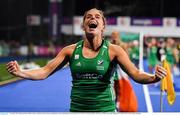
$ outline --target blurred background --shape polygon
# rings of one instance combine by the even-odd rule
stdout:
[[[65,31],[64,25],[70,25],[74,26],[73,18],[77,16],[82,16],[85,11],[93,7],[99,8],[99,9],[103,10],[106,17],[116,17],[120,16],[137,17],[164,18],[162,17],[179,17],[178,5],[176,1],[164,0],[154,0],[156,1],[148,0],[26,0],[28,1],[20,0],[0,0],[1,11],[0,16],[1,17],[0,22],[0,40],[4,40],[7,42],[13,41],[20,42],[21,45],[27,44],[31,41],[36,44],[47,44],[49,40],[54,42],[61,46],[77,41],[76,38],[76,34],[73,27]],[[54,18],[53,15],[57,15]],[[54,26],[54,31],[53,29]]]
[[[177,4],[177,0],[0,0],[0,84],[3,88],[11,83],[18,80],[19,82],[19,78],[9,75],[5,69],[5,64],[9,61],[14,60],[18,60],[22,68],[26,69],[31,68],[37,68],[46,64],[51,59],[65,46],[76,42],[82,39],[83,32],[81,28],[83,14],[87,10],[95,7],[103,11],[107,21],[105,35],[106,40],[111,38],[111,33],[115,30],[120,32],[119,38],[128,45],[128,50],[130,58],[136,65],[138,67],[143,66],[144,70],[153,73],[154,69],[154,63],[159,64],[163,56],[170,60],[173,76],[175,77],[176,91],[180,91],[180,85],[178,88],[178,82],[180,82],[179,60],[180,54],[179,55],[180,45],[180,13],[179,4]],[[139,65],[140,55],[142,50],[143,65]],[[147,111],[147,108],[140,107],[138,111]],[[171,108],[166,111],[179,111],[176,107],[174,110]],[[62,109],[62,111],[67,111],[67,109]],[[139,40],[141,36],[143,41]],[[31,110],[36,112],[36,109]],[[5,108],[0,111],[6,110]],[[153,55],[156,57],[151,57]],[[41,108],[42,111],[45,110]],[[140,46],[141,41],[142,45]],[[144,49],[140,50],[140,48]]]

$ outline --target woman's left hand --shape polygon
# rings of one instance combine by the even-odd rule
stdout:
[[[155,76],[156,78],[163,79],[165,76],[166,78],[167,73],[166,69],[159,65],[156,65],[155,70]]]

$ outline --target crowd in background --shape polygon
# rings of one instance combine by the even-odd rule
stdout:
[[[177,38],[170,37],[164,38],[148,37],[146,38],[145,39],[145,45],[147,46],[146,50],[147,52],[148,68],[151,73],[153,73],[154,69],[156,64],[161,64],[161,61],[164,59],[166,59],[170,65],[173,76],[180,76],[180,58],[180,40]]]
[[[148,67],[150,72],[153,72],[154,66],[162,61],[162,60],[165,56],[167,60],[170,64],[172,68],[175,68],[172,70],[176,70],[176,68],[179,68],[180,53],[180,39],[176,38],[168,37],[167,38],[163,37],[164,38],[156,37],[145,37],[144,40],[144,57],[147,58],[148,62]],[[54,56],[60,51],[62,47],[65,47],[62,45],[57,44],[56,45],[57,41],[54,42],[50,40],[44,43],[36,44],[35,42],[31,41],[26,44],[20,45],[22,44],[18,41],[13,40],[9,41],[4,40],[0,40],[0,57],[13,56],[22,56],[20,55],[27,56],[34,56],[32,55],[39,56]],[[139,41],[137,40],[131,40],[133,41],[124,42],[126,45],[127,52],[130,58],[138,68],[139,60]],[[67,41],[71,41],[69,37]]]
[[[6,40],[4,39],[0,40],[0,57],[15,56],[50,56],[55,56],[61,49],[63,47],[72,43],[74,43],[80,39],[80,37],[78,36],[75,37],[75,39],[70,39],[72,38],[68,36],[68,37],[57,38],[56,40],[48,39],[35,39],[23,41],[17,40]]]
[[[145,36],[144,39],[144,50],[143,55],[147,60],[148,67],[148,71],[151,73],[153,73],[155,68],[155,65],[160,64],[161,64],[162,60],[165,59],[169,62],[174,77],[175,76],[180,76],[180,55],[180,40],[179,38],[167,37],[157,37]],[[119,35],[120,42],[127,45],[123,45],[127,51],[126,51],[128,54],[130,58],[137,67],[139,67],[139,53],[140,55],[139,48],[139,40],[134,40],[126,41],[126,42],[121,40],[121,39]],[[111,36],[115,36],[113,34],[113,32]]]

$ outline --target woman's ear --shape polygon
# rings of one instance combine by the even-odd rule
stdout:
[[[105,25],[103,25],[103,32],[105,29]]]
[[[101,31],[103,34],[105,30],[105,26],[103,26],[103,29]]]

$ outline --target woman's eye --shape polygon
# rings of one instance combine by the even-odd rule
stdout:
[[[88,19],[92,17],[90,16],[85,17]]]

